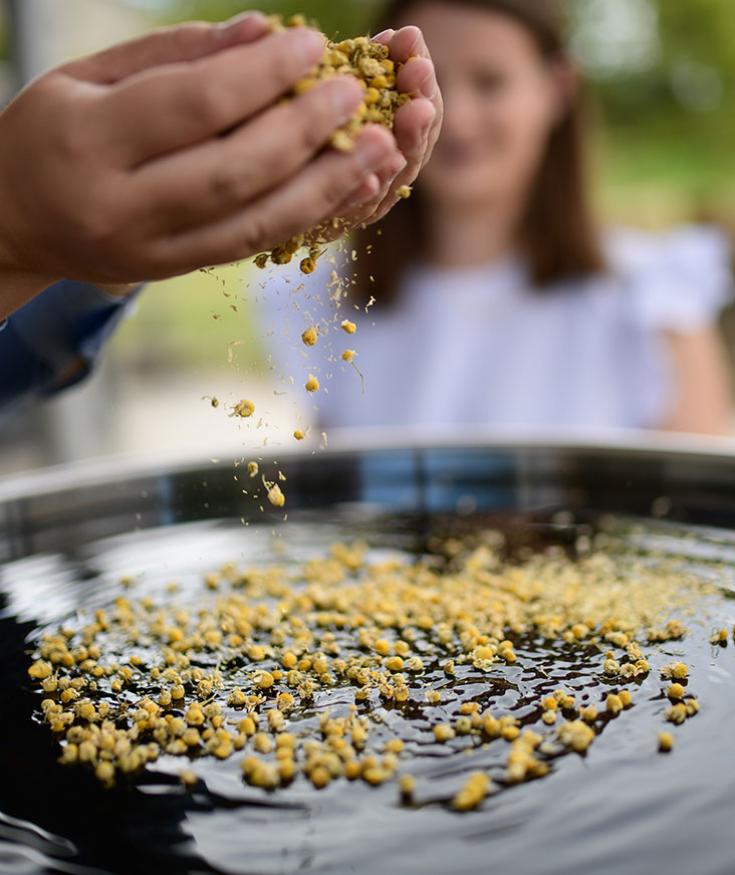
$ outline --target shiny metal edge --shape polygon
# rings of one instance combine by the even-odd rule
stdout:
[[[372,428],[356,430],[335,430],[328,435],[327,448],[315,442],[302,447],[284,446],[259,447],[243,453],[241,459],[255,459],[268,463],[294,461],[318,465],[320,458],[329,459],[364,453],[476,449],[528,452],[545,452],[573,458],[590,455],[671,461],[700,459],[709,463],[720,462],[729,469],[735,462],[735,439],[665,432],[618,430],[575,430],[469,429],[413,429]],[[45,468],[0,478],[0,502],[61,492],[71,488],[91,487],[165,475],[174,475],[222,467],[234,461],[232,454],[209,453],[196,456],[162,454],[112,456]]]

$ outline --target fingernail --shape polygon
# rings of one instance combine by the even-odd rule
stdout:
[[[291,42],[291,49],[298,54],[305,64],[314,64],[319,60],[324,50],[325,44],[325,40],[323,36],[315,30],[302,27],[290,29],[286,32],[286,36]]]
[[[395,34],[395,30],[390,28],[389,28],[377,34],[373,38],[373,40],[376,40],[390,38]]]
[[[419,94],[429,99],[433,99],[436,91],[436,83],[433,68],[427,68],[419,84]],[[425,63],[425,59],[421,59],[421,63]]]
[[[379,167],[385,160],[390,150],[390,144],[383,138],[379,139],[363,136],[358,141],[355,149],[355,153],[366,168],[373,170]]]
[[[348,118],[352,115],[360,103],[362,98],[363,93],[362,89],[356,80],[352,78],[342,77],[329,84],[332,90],[332,97],[336,111],[343,117]]]
[[[217,26],[221,33],[226,35],[239,29],[244,22],[261,25],[265,31],[268,25],[268,21],[265,15],[256,11],[246,11],[218,24]]]
[[[368,194],[357,194],[346,202],[345,209],[350,210],[358,208],[371,202],[376,196],[373,192]],[[369,185],[372,191],[377,191],[379,188],[379,180],[375,174],[370,174],[359,188],[357,192],[361,192],[364,186]]]

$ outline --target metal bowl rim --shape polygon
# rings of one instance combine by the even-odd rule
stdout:
[[[304,447],[259,447],[243,454],[242,458],[268,461],[281,460],[318,465],[320,459],[383,453],[427,452],[445,450],[525,452],[578,457],[593,455],[614,458],[716,462],[729,467],[735,460],[735,439],[665,432],[622,430],[576,430],[468,429],[413,429],[372,428],[356,430],[336,430],[328,435],[328,448],[320,447],[314,442]],[[174,457],[160,454],[111,456],[45,468],[0,478],[0,503],[56,493],[72,488],[99,486],[165,474],[172,475],[202,471],[211,466],[224,464],[233,455],[229,452],[219,457],[215,454]]]

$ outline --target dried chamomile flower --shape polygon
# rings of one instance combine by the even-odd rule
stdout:
[[[302,333],[301,338],[304,345],[311,346],[315,346],[318,340],[318,334],[317,330],[315,326],[311,326]]]
[[[437,742],[443,743],[455,737],[455,730],[447,724],[441,724],[434,726],[433,731],[434,737]]]
[[[89,770],[106,786],[141,771],[161,756],[225,761],[242,751],[242,780],[270,794],[298,780],[303,790],[320,789],[339,781],[360,781],[373,788],[395,779],[403,803],[413,804],[413,776],[398,773],[413,758],[445,756],[451,773],[466,752],[502,758],[505,786],[543,777],[550,771],[550,757],[586,752],[599,731],[621,731],[634,700],[630,689],[610,688],[609,661],[617,663],[612,677],[636,677],[650,642],[650,627],[665,629],[674,598],[688,613],[703,590],[696,583],[638,565],[628,577],[619,559],[590,553],[575,561],[556,554],[508,562],[492,549],[455,536],[432,547],[443,562],[406,562],[383,555],[372,557],[364,543],[342,543],[298,563],[228,564],[203,574],[200,593],[177,604],[171,587],[162,599],[121,590],[108,607],[84,609],[66,625],[50,630],[37,641],[28,673],[39,695],[39,715],[58,740],[61,764]],[[514,662],[531,669],[536,639],[545,665],[557,642],[566,665],[572,650],[593,676],[554,690],[552,676],[542,671],[519,711],[502,695]],[[674,662],[664,668],[666,720],[679,725],[698,714],[699,703],[689,690],[687,665]],[[491,787],[484,771],[470,777],[449,804],[459,811],[476,809]],[[268,482],[253,461],[247,472],[261,477],[265,493],[277,507],[284,501],[280,471]],[[197,784],[194,771],[179,778],[186,787]],[[673,739],[661,732],[659,749],[669,750]],[[603,662],[590,654],[596,645],[603,653]],[[326,710],[326,701],[340,702],[333,713]]]
[[[340,328],[348,334],[355,334],[357,330],[357,325],[353,322],[346,319],[341,322]]]
[[[231,416],[235,416],[241,418],[248,418],[252,416],[255,411],[255,406],[253,402],[247,399],[243,399],[233,406]]]
[[[412,775],[404,774],[398,779],[398,784],[401,801],[405,803],[409,803],[413,801],[416,784],[416,780]]]
[[[320,383],[318,379],[313,375],[309,375],[309,376],[305,384],[305,388],[307,392],[312,393],[319,391],[320,387]]]
[[[682,662],[675,662],[664,666],[661,670],[661,676],[666,679],[684,680],[688,678],[689,671],[687,665]]]
[[[582,721],[572,721],[564,724],[558,731],[558,736],[561,742],[571,749],[578,753],[584,753],[592,743],[595,737],[595,732],[588,724]]]
[[[306,93],[318,83],[337,75],[348,75],[357,78],[364,88],[363,100],[350,120],[331,135],[328,145],[337,151],[348,152],[352,150],[355,137],[366,124],[378,124],[392,130],[396,111],[410,99],[410,95],[399,93],[396,87],[397,65],[389,58],[389,47],[362,36],[337,42],[327,40],[323,55],[317,67],[295,85],[290,98]],[[267,252],[261,253],[255,258],[255,265],[262,269],[270,262],[277,265],[288,264],[301,248],[308,249],[308,255],[300,261],[300,270],[305,274],[313,274],[318,259],[329,241],[328,228],[316,228],[304,234],[298,235]],[[305,22],[302,16],[294,16],[285,21],[288,27],[303,27]],[[275,15],[271,20],[273,30],[284,28],[284,21]],[[339,219],[335,225],[339,229]]]
[[[487,796],[489,792],[491,784],[489,776],[483,772],[475,772],[470,775],[462,789],[456,794],[452,801],[452,807],[458,811],[469,811],[478,807]]]
[[[670,722],[679,725],[684,723],[688,715],[686,705],[683,703],[677,703],[668,708],[665,713],[666,719]]]
[[[267,494],[268,500],[273,506],[280,508],[284,506],[286,501],[285,496],[278,484],[273,484],[268,490]]]
[[[194,771],[190,770],[184,770],[179,773],[179,779],[183,786],[189,788],[195,786],[198,782],[198,776]]]
[[[303,274],[309,275],[315,272],[316,268],[316,260],[313,256],[308,256],[300,261],[300,269]]]
[[[42,680],[47,678],[51,675],[53,670],[51,666],[48,662],[42,660],[38,660],[32,664],[28,670],[28,675],[32,678],[38,680]]]
[[[587,723],[594,723],[598,716],[598,710],[596,706],[592,705],[588,705],[581,708],[579,713],[580,719]]]

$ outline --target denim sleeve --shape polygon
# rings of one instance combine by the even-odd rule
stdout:
[[[0,325],[0,409],[30,397],[54,393],[84,379],[91,371],[102,347],[115,329],[137,291],[123,299],[110,296],[91,284],[71,281],[62,281],[51,286],[14,313]]]

